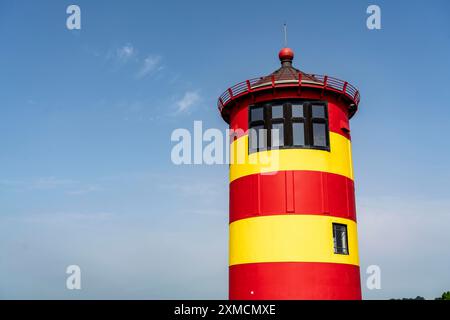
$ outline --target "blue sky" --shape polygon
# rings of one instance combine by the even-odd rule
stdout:
[[[283,46],[282,23],[288,22],[289,46],[295,50],[295,66],[307,72],[335,76],[353,83],[361,90],[362,100],[359,111],[351,122],[357,194],[362,281],[366,279],[365,268],[374,263],[382,269],[382,290],[363,290],[366,299],[422,296],[433,298],[450,289],[450,220],[448,127],[450,92],[450,4],[446,1],[287,1],[282,6],[278,2],[246,1],[0,1],[0,298],[227,298],[227,210],[228,166],[174,166],[170,160],[171,132],[177,128],[193,128],[193,120],[202,120],[205,128],[226,128],[216,109],[216,98],[229,86],[240,81],[269,73],[278,67],[277,52]],[[82,268],[82,291],[70,291],[65,288],[65,267],[75,263]],[[382,14],[382,30],[373,31],[366,29],[366,9],[369,4],[379,4]],[[65,9],[73,2],[81,7],[82,30],[67,30]]]

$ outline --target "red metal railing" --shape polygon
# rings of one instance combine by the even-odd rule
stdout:
[[[231,101],[239,97],[248,93],[267,89],[268,88],[291,87],[295,86],[304,87],[320,88],[324,90],[332,91],[346,95],[357,106],[360,101],[360,94],[356,87],[345,81],[335,78],[323,75],[307,74],[303,74],[299,73],[295,79],[290,75],[275,75],[264,77],[250,79],[239,83],[226,90],[218,99],[218,107],[220,111]]]

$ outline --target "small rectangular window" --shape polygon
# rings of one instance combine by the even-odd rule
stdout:
[[[252,151],[264,150],[267,146],[267,130],[264,129],[264,125],[259,125],[255,126],[249,130],[249,150]]]
[[[282,119],[284,117],[283,110],[283,105],[273,105],[272,108],[272,119]]]
[[[273,123],[272,126],[271,136],[272,138],[272,142],[271,146],[276,148],[284,146],[284,124],[282,123]]]
[[[334,251],[335,254],[349,255],[348,244],[347,225],[343,224],[333,223],[332,225],[333,229]]]
[[[305,144],[304,124],[305,123],[299,122],[295,123],[293,123],[293,145],[296,146],[304,146]]]
[[[319,147],[326,147],[327,145],[327,135],[326,124],[324,123],[313,123],[313,145]]]
[[[264,121],[264,108],[262,107],[258,107],[256,108],[252,108],[251,111],[251,117],[250,121],[252,122],[259,121]]]
[[[324,119],[325,117],[325,106],[323,105],[312,105],[312,117],[315,118],[320,118]]]
[[[304,117],[303,104],[292,104],[292,118],[302,118]]]

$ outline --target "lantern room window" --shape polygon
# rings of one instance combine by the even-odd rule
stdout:
[[[249,111],[249,153],[273,149],[300,148],[316,149],[330,151],[329,141],[328,114],[327,102],[321,101],[283,101],[250,106]]]

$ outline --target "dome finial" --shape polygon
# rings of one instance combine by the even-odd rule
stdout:
[[[294,53],[293,50],[287,47],[283,48],[282,48],[279,53],[279,58],[282,64],[287,63],[291,64],[294,57]]]
[[[279,58],[281,62],[282,66],[290,66],[292,65],[292,61],[294,57],[294,53],[292,49],[290,49],[287,45],[287,25],[286,21],[283,25],[284,37],[284,47],[280,50],[279,54]]]

